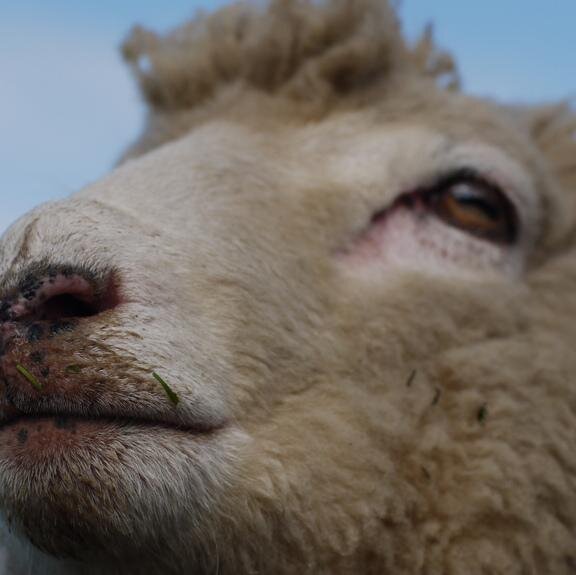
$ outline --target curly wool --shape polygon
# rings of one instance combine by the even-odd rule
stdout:
[[[351,94],[385,85],[388,79],[398,74],[414,73],[435,78],[452,88],[458,86],[458,77],[452,57],[435,49],[430,28],[414,49],[409,49],[401,37],[397,20],[389,4],[375,0],[336,0],[322,5],[308,0],[273,0],[266,8],[260,9],[248,4],[232,5],[208,17],[201,16],[163,38],[142,28],[136,28],[124,45],[124,55],[133,68],[148,103],[155,109],[169,111],[190,109],[213,97],[224,87],[240,83],[243,87],[309,104],[320,101],[327,107]]]

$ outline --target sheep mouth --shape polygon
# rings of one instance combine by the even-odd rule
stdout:
[[[82,337],[30,342],[18,332],[8,339],[0,353],[0,430],[15,421],[43,418],[74,418],[85,421],[116,423],[150,428],[161,427],[194,435],[206,434],[224,427],[228,418],[222,404],[211,402],[199,393],[180,398],[170,376],[162,377],[151,368],[140,365],[107,348],[107,357],[91,362],[85,361],[86,345]],[[119,364],[118,377],[109,365]],[[128,379],[125,374],[128,369],[133,371]]]
[[[224,427],[224,425],[193,424],[173,421],[151,417],[140,417],[132,415],[97,415],[87,414],[43,412],[32,413],[20,412],[3,418],[0,422],[0,432],[9,427],[39,421],[50,420],[57,429],[68,430],[73,430],[77,423],[88,422],[96,425],[120,427],[162,428],[191,435],[205,435],[214,433]]]
[[[66,359],[44,364],[50,369],[49,377],[42,378],[41,369],[30,361],[25,366],[19,363],[20,358],[9,352],[0,362],[0,430],[13,423],[50,418],[59,423],[69,418],[79,421],[90,421],[101,425],[112,424],[123,427],[160,428],[194,436],[205,435],[225,427],[228,419],[223,406],[211,404],[198,394],[191,397],[181,398],[169,387],[165,390],[146,370],[128,382],[98,376],[98,364],[86,368],[79,373],[68,372]]]

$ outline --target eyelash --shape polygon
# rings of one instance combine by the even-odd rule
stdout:
[[[448,171],[437,176],[428,183],[420,186],[402,195],[400,201],[403,203],[419,197],[425,199],[455,184],[462,183],[482,186],[506,197],[501,187],[474,168],[468,167],[463,167]]]

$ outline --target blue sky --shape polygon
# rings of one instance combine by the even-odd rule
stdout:
[[[69,0],[0,0],[0,232],[17,217],[41,201],[64,196],[97,179],[108,171],[124,146],[135,137],[142,122],[143,110],[131,80],[118,55],[118,44],[135,22],[158,30],[166,30],[194,14],[200,8],[210,10],[225,2],[218,0],[172,0],[163,2],[143,0],[100,0],[96,2],[81,2]],[[467,90],[509,101],[540,102],[576,95],[576,0],[484,0],[480,2],[456,0],[403,0],[401,12],[405,30],[411,38],[429,21],[434,21],[438,41],[457,54]]]

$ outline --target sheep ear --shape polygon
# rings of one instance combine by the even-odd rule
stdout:
[[[563,241],[573,233],[576,225],[576,112],[572,103],[563,102],[555,105],[541,106],[519,106],[510,108],[511,113],[527,128],[532,140],[544,158],[546,165],[553,177],[558,189],[557,193],[561,196],[557,201],[550,202],[549,208],[556,211],[553,216],[548,219],[554,222],[554,229],[548,230],[548,242],[555,244]]]
[[[548,161],[563,188],[572,191],[576,196],[576,110],[568,102],[553,106],[546,106],[533,108],[528,110],[529,123],[533,139]]]

